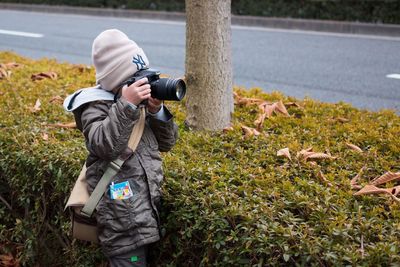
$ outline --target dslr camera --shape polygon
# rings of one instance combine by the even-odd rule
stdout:
[[[147,77],[149,83],[151,88],[151,96],[160,100],[165,100],[180,101],[184,98],[186,91],[186,86],[185,82],[181,79],[160,78],[160,71],[152,69],[142,69],[134,74],[134,75],[124,82],[123,85],[127,85],[129,86],[133,83],[143,78]]]

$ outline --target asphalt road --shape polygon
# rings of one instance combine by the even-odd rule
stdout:
[[[357,107],[378,110],[384,108],[394,109],[400,112],[400,38],[321,33],[232,26],[232,48],[234,68],[234,84],[248,88],[259,87],[268,92],[276,90],[298,98],[309,97],[326,102],[335,102],[342,101],[350,103]],[[162,72],[175,76],[182,76],[184,72],[185,42],[185,24],[181,22],[129,19],[75,15],[68,15],[0,10],[0,50],[8,50],[35,59],[44,57],[53,58],[63,62],[91,64],[91,45],[94,38],[104,29],[117,28],[123,31],[140,45],[145,51],[153,68],[159,68]]]

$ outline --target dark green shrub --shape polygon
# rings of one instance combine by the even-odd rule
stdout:
[[[312,0],[297,1],[281,0],[232,0],[232,13],[238,15],[299,18],[312,19],[353,21],[400,24],[400,2],[395,0],[369,1],[371,0],[355,0],[351,1],[345,0],[334,0],[320,1]],[[8,2],[34,4],[66,5],[75,6],[97,7],[118,8],[134,9],[153,10],[176,11],[184,12],[185,8],[185,0],[145,0],[139,1],[117,0],[102,1],[86,0],[74,0],[70,1],[62,0],[0,0],[0,2]]]
[[[153,264],[159,266],[289,266],[340,266],[347,265],[382,266],[397,265],[400,261],[399,203],[384,195],[355,197],[349,181],[364,167],[360,185],[366,184],[372,179],[388,171],[400,172],[400,117],[391,111],[372,112],[356,109],[345,103],[331,104],[321,103],[310,99],[298,100],[276,93],[266,94],[259,89],[245,90],[236,88],[236,94],[271,101],[295,102],[302,107],[288,106],[289,117],[274,115],[265,121],[260,135],[247,138],[243,136],[241,125],[253,127],[259,112],[256,105],[236,105],[232,123],[233,129],[226,132],[193,132],[184,127],[185,111],[183,104],[169,103],[180,127],[180,140],[172,151],[163,155],[165,172],[164,197],[162,216],[164,237],[152,250]],[[62,211],[67,197],[86,155],[81,134],[75,129],[54,127],[55,124],[65,124],[73,121],[72,115],[64,112],[57,96],[63,98],[78,88],[93,85],[94,70],[85,66],[62,64],[46,59],[34,61],[9,53],[0,53],[0,63],[17,62],[23,66],[8,69],[12,76],[0,80],[0,255],[11,255],[28,266],[95,266],[104,260],[97,247],[69,240],[69,216]],[[330,153],[335,158],[309,162],[296,157],[296,153],[309,147],[320,152]],[[57,73],[58,79],[31,80],[31,74],[50,71]],[[277,156],[277,151],[286,147],[290,148],[292,159]],[[345,143],[353,143],[365,152],[358,153],[348,148]],[[40,110],[34,108],[38,98],[41,103]],[[321,172],[326,180],[320,179]]]

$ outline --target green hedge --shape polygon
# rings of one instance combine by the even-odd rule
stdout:
[[[340,20],[400,24],[400,1],[392,0],[373,1],[369,0],[355,0],[351,1],[345,0],[332,0],[322,1],[310,0],[300,1],[278,0],[232,0],[232,13],[239,15],[266,16],[273,17],[284,17],[314,19],[333,20]],[[185,0],[146,0],[138,1],[116,0],[104,1],[82,0],[8,0],[0,0],[0,2],[32,3],[37,4],[64,5],[78,6],[99,7],[120,8],[154,10],[181,11],[185,10]]]
[[[231,129],[224,132],[194,132],[184,126],[185,110],[183,103],[168,103],[176,117],[180,133],[180,140],[172,151],[163,155],[166,179],[163,188],[164,194],[162,216],[164,237],[152,250],[153,266],[316,266],[341,266],[345,265],[386,266],[400,262],[400,216],[399,203],[384,195],[354,196],[349,181],[363,169],[359,184],[364,185],[387,171],[400,172],[400,117],[391,111],[371,112],[354,108],[344,103],[332,104],[322,103],[308,99],[299,100],[287,97],[277,92],[267,94],[258,89],[247,90],[236,88],[238,96],[276,102],[281,100],[286,104],[290,117],[275,113],[263,123],[259,135],[247,136],[243,135],[243,126],[252,127],[259,114],[259,108],[254,104],[236,103]],[[18,261],[29,266],[96,266],[105,261],[98,247],[70,240],[69,216],[63,210],[67,197],[86,155],[82,135],[78,130],[58,127],[73,121],[73,116],[63,111],[60,100],[77,89],[93,84],[94,70],[86,66],[62,64],[46,59],[34,61],[3,51],[0,56],[4,78],[0,80],[0,266],[6,260]],[[315,151],[332,155],[332,159],[305,160],[295,154],[310,146]],[[57,79],[32,80],[31,75],[50,71],[58,74]],[[287,147],[291,151],[291,160],[277,155],[277,151]],[[364,153],[349,149],[346,143],[357,145]],[[11,62],[21,64],[18,68],[3,64]],[[41,105],[35,105],[39,98]]]

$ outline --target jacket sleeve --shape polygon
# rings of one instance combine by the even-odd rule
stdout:
[[[84,137],[85,135],[87,149],[91,153],[102,159],[110,161],[118,157],[126,148],[130,134],[135,124],[139,119],[140,115],[140,110],[132,108],[124,98],[120,98],[117,102],[109,101],[98,101],[88,104],[82,112],[81,121]]]
[[[160,152],[168,152],[175,144],[178,138],[178,126],[174,123],[172,114],[168,110],[165,106],[163,107],[167,120],[162,120],[158,119],[154,116],[147,116],[149,124],[157,140]]]

